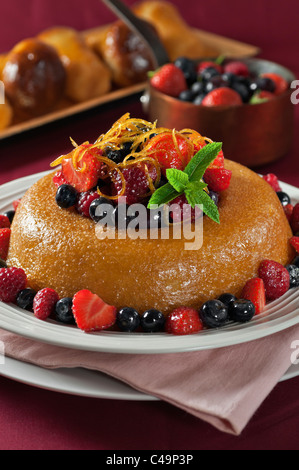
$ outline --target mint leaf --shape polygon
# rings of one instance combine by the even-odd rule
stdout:
[[[197,192],[190,192],[190,194],[188,190],[185,193],[188,203],[193,207],[195,207],[195,205],[201,205],[202,207],[203,212],[210,218],[214,221],[219,224],[220,222],[219,214],[218,209],[215,203],[205,191]]]
[[[158,206],[169,203],[179,195],[183,193],[178,193],[172,186],[170,183],[166,183],[166,184],[156,190],[152,195],[148,203],[148,207],[149,209],[153,206]]]
[[[187,185],[189,181],[188,175],[184,172],[180,170],[172,168],[166,170],[166,176],[169,182],[172,186],[178,193],[183,192]]]
[[[201,181],[199,182],[193,182],[189,183],[184,191],[189,204],[190,204],[193,209],[195,205],[202,204],[202,199],[201,194],[202,196],[203,191],[207,186],[207,184]]]
[[[188,176],[190,181],[194,181],[202,179],[203,175],[210,164],[214,161],[218,154],[221,150],[223,144],[216,142],[208,144],[198,151],[195,155],[190,161],[184,170],[184,171]]]

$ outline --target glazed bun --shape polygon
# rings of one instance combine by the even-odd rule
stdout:
[[[65,71],[62,63],[57,53],[54,48],[34,38],[24,40],[17,44],[6,57],[2,73],[2,78],[4,85],[6,94],[17,115],[28,117],[39,116],[53,109],[64,93],[65,81]]]
[[[185,21],[176,7],[171,3],[166,1],[146,0],[137,4],[133,9],[134,13],[139,17],[154,25],[160,38],[172,61],[181,56],[196,59],[215,55],[215,50],[202,42],[198,34]]]
[[[104,36],[102,43],[99,44],[99,51],[103,58],[106,64],[110,67],[113,81],[117,86],[122,87],[133,85],[146,80],[148,71],[154,68],[152,57],[147,45],[140,39],[138,35],[129,29],[128,26],[121,21],[117,21],[111,25]]]
[[[54,27],[43,32],[37,37],[41,40],[55,48],[65,68],[67,77],[66,86],[66,96],[71,100],[75,102],[81,102],[101,96],[110,91],[111,83],[111,75],[108,68],[95,53],[95,52],[88,47],[84,40],[76,30],[68,27]]]

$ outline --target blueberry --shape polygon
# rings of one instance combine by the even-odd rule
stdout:
[[[243,322],[241,323],[247,322],[251,320],[255,314],[255,306],[250,300],[240,299],[230,303],[228,310],[229,315],[229,319],[230,319],[236,322]]]
[[[212,200],[215,204],[217,206],[218,206],[219,200],[219,194],[213,191],[209,191],[209,195]]]
[[[286,266],[286,268],[288,271],[290,275],[290,288],[297,287],[299,287],[299,268],[297,265],[293,264],[290,264]]]
[[[153,228],[161,228],[163,223],[163,214],[161,208],[149,209],[147,212],[147,227],[148,229],[152,227]]]
[[[33,301],[35,296],[37,292],[34,290],[30,288],[26,288],[26,289],[21,290],[18,295],[16,300],[17,306],[25,310],[32,311],[33,309]]]
[[[229,307],[230,303],[231,303],[237,300],[235,296],[232,294],[228,293],[224,293],[218,297],[218,300],[222,302],[225,306]]]
[[[73,299],[69,297],[66,297],[61,299],[56,303],[55,310],[55,314],[56,320],[62,323],[69,324],[75,324],[75,320],[72,311]]]
[[[201,307],[199,313],[201,319],[204,325],[211,328],[215,328],[223,326],[228,320],[228,308],[220,301],[217,299],[215,300],[210,300],[204,303]]]
[[[191,59],[184,57],[180,57],[175,60],[174,65],[182,70],[188,85],[190,86],[197,78],[196,66],[195,62]]]
[[[154,332],[158,332],[163,330],[165,323],[165,318],[162,312],[158,310],[154,309],[149,309],[142,314],[141,319],[141,326],[144,332],[150,333]]]
[[[7,266],[6,262],[2,259],[0,257],[0,269],[3,268],[7,268]]]
[[[124,158],[122,151],[120,150],[106,149],[105,152],[105,156],[111,160],[115,163],[118,164],[122,162]]]
[[[111,200],[104,197],[100,197],[96,199],[90,204],[89,213],[93,221],[97,223],[104,219],[104,221],[108,223],[110,226],[112,219],[112,215],[114,210],[114,206],[112,201]]]
[[[8,210],[10,211],[6,211],[3,215],[5,215],[9,220],[11,224],[14,218],[15,212],[14,210]]]
[[[251,96],[250,90],[249,89],[245,84],[236,82],[233,84],[232,84],[231,88],[239,94],[243,102],[243,103],[247,103],[249,100]]]
[[[116,320],[116,323],[120,330],[126,332],[130,332],[134,331],[139,327],[140,323],[140,316],[138,312],[133,308],[129,307],[124,307],[118,312]]]
[[[203,100],[206,95],[205,93],[201,93],[196,96],[195,97],[193,100],[193,104],[198,105],[200,105],[201,104]]]
[[[134,220],[137,216],[137,210],[132,211],[130,208],[130,205],[124,204],[120,203],[122,204],[119,204],[115,207],[113,215],[113,219],[115,223],[115,225],[118,229],[123,230],[127,229],[128,226],[130,222]]]
[[[213,67],[207,67],[201,71],[199,75],[203,80],[207,81],[211,79],[213,77],[217,75],[219,75],[219,71]]]
[[[258,89],[265,91],[272,92],[272,93],[275,92],[276,87],[274,81],[267,77],[258,77],[256,80],[256,84]]]
[[[222,78],[220,75],[217,75],[213,76],[207,81],[205,86],[205,90],[207,93],[215,89],[220,87],[227,86],[227,84]]]
[[[182,101],[186,101],[188,102],[192,101],[194,95],[192,91],[189,89],[188,89],[181,92],[178,98]]]
[[[289,195],[286,193],[282,191],[279,191],[276,193],[282,205],[285,206],[291,203],[291,199]]]
[[[56,196],[56,203],[57,203],[59,207],[66,209],[67,208],[73,207],[77,203],[78,197],[78,191],[72,186],[67,184],[63,184],[57,189]]]
[[[198,94],[203,92],[205,87],[203,82],[199,81],[195,81],[191,86],[190,89],[192,92],[194,97],[195,96]]]
[[[224,82],[225,82],[227,86],[231,87],[232,85],[235,81],[235,76],[234,74],[230,72],[227,72],[223,74],[222,73],[221,77],[223,81]]]

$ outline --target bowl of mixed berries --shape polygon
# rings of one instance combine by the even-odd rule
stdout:
[[[248,166],[254,167],[274,161],[284,156],[290,149],[293,137],[294,115],[294,106],[291,100],[291,84],[295,78],[292,72],[281,65],[262,59],[236,59],[220,58],[213,60],[196,61],[180,56],[174,63],[169,63],[150,73],[146,91],[142,98],[144,109],[152,121],[157,120],[160,126],[179,129],[192,128],[216,141],[221,141],[226,155],[231,159]]]

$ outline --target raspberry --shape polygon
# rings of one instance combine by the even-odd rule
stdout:
[[[80,214],[86,217],[90,218],[89,209],[92,202],[100,197],[97,191],[89,191],[80,194],[77,205],[77,209]]]
[[[229,187],[232,175],[231,171],[224,168],[207,168],[207,169],[204,175],[204,179],[210,190],[216,192],[216,193],[221,192],[225,190]]]
[[[193,222],[204,214],[199,207],[192,209],[187,200],[185,195],[183,194],[174,199],[170,204],[170,213],[173,223],[178,223],[183,221],[185,222],[191,218],[192,223]]]
[[[27,282],[27,278],[25,273],[23,269],[12,267],[4,268],[0,269],[0,301],[8,303],[12,303],[16,302],[17,294],[22,290],[26,288]]]
[[[275,192],[281,191],[281,187],[280,186],[279,181],[276,175],[272,173],[268,173],[270,174],[263,175],[263,179],[272,187]]]
[[[125,180],[125,193],[118,199],[119,203],[122,198],[126,198],[126,203],[130,205],[136,203],[143,197],[147,194],[148,190],[148,180],[146,174],[144,170],[138,166],[130,166],[123,169],[122,173]],[[121,193],[123,186],[123,182],[119,172],[115,172],[114,174],[112,186],[112,193],[117,195]]]
[[[268,301],[274,300],[280,297],[287,292],[290,286],[290,275],[287,269],[281,264],[275,261],[266,259],[262,261],[259,267],[258,274],[259,276],[264,282],[266,297]]]
[[[283,209],[287,218],[287,219],[291,225],[292,216],[293,212],[293,206],[292,204],[288,204],[284,206],[283,205]]]
[[[231,61],[224,66],[224,73],[231,73],[235,75],[246,77],[248,77],[250,73],[248,68],[246,64],[240,61]]]
[[[33,311],[35,317],[42,320],[46,320],[55,310],[55,306],[59,299],[59,297],[56,291],[52,289],[48,288],[43,289],[39,290],[34,298],[33,305]]]
[[[171,313],[167,316],[166,320],[165,327],[166,332],[171,334],[178,335],[186,335],[198,332],[203,329],[203,324],[196,309],[182,306],[177,308]]]

